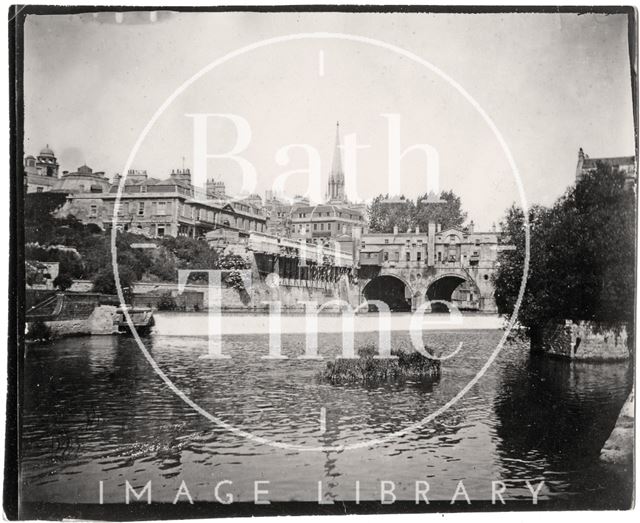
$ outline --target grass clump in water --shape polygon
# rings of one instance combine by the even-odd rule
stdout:
[[[358,351],[359,359],[337,359],[327,362],[325,369],[319,373],[319,379],[332,384],[365,383],[404,380],[418,381],[431,378],[438,378],[440,374],[440,361],[431,359],[417,352],[409,352],[392,348],[391,354],[398,358],[388,359],[374,359],[378,352],[374,346],[368,345]],[[429,349],[425,349],[430,353]]]

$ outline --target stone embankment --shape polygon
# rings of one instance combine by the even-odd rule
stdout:
[[[116,333],[117,329],[114,326],[114,322],[116,307],[107,305],[101,305],[96,307],[88,317],[71,319],[47,321],[43,322],[50,328],[52,337],[60,337],[82,335],[110,335]]]
[[[635,395],[635,387],[629,395],[622,408],[615,426],[612,432],[601,451],[601,459],[605,462],[620,465],[627,465],[633,463],[634,442],[634,417]]]
[[[59,337],[79,335],[110,335],[117,331],[114,323],[117,307],[108,303],[104,303],[108,297],[94,293],[58,293],[26,312],[27,329],[28,333],[36,323],[43,324],[48,328],[52,337]]]
[[[595,322],[574,322],[568,320],[562,323],[550,323],[532,335],[531,346],[532,351],[539,352],[560,358],[578,361],[604,362],[609,361],[623,361],[629,359],[630,355],[626,325],[624,323],[606,324]]]

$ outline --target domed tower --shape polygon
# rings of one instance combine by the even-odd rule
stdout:
[[[59,165],[57,159],[53,150],[49,148],[48,143],[45,148],[41,150],[37,158],[36,167],[39,175],[54,178],[58,178]]]

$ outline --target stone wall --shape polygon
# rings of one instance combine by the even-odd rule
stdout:
[[[634,442],[634,424],[635,389],[634,387],[622,408],[613,431],[603,447],[600,457],[604,462],[623,465],[632,464],[633,460]]]
[[[113,325],[116,308],[115,306],[102,305],[96,307],[89,317],[81,319],[72,319],[43,322],[51,329],[52,337],[58,337],[84,335],[108,335],[113,334],[116,330]]]
[[[531,346],[532,351],[544,353],[552,356],[579,361],[619,361],[628,359],[630,355],[628,343],[626,325],[622,323],[604,325],[597,322],[573,322],[568,320],[563,323],[550,323],[536,332],[532,335]]]
[[[93,282],[90,280],[81,280],[77,279],[73,281],[72,286],[68,290],[72,292],[91,292],[93,288]]]
[[[270,287],[256,278],[248,292],[242,293],[233,288],[222,288],[222,309],[228,311],[265,310],[270,306],[264,302],[279,301],[283,311],[304,311],[304,302],[316,302],[319,306],[333,300],[342,300],[349,303],[355,308],[359,303],[359,289],[355,285],[350,285],[343,279],[336,284],[328,283],[283,280],[276,287]],[[170,294],[181,305],[176,283],[153,283],[137,282],[134,287],[134,303],[141,305],[150,304],[160,296],[164,294]],[[184,293],[190,295],[188,310],[193,310],[193,303],[198,303],[198,309],[205,309],[209,308],[207,285],[187,285]]]

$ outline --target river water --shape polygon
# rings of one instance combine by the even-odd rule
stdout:
[[[505,481],[504,500],[531,500],[527,479],[535,489],[543,481],[538,498],[566,501],[567,506],[618,506],[630,502],[631,472],[600,464],[598,456],[633,382],[629,363],[587,364],[530,356],[526,342],[508,341],[490,367],[459,401],[419,428],[372,446],[366,441],[384,438],[423,420],[449,402],[479,372],[503,336],[496,318],[468,316],[462,325],[428,324],[424,343],[446,355],[463,343],[459,353],[444,362],[440,379],[430,382],[338,386],[323,383],[316,377],[328,361],[340,353],[342,340],[339,318],[323,320],[318,346],[324,360],[300,360],[305,344],[302,317],[286,317],[281,344],[286,360],[267,360],[268,334],[266,317],[234,316],[223,319],[223,352],[232,357],[222,360],[202,359],[208,346],[205,315],[160,313],[157,330],[143,342],[157,365],[183,394],[207,412],[250,437],[223,428],[190,407],[163,382],[131,337],[118,336],[68,338],[43,346],[29,346],[26,353],[22,429],[22,500],[98,504],[101,484],[104,503],[124,503],[127,480],[137,490],[151,480],[153,502],[172,502],[183,480],[194,501],[214,501],[215,484],[224,480],[218,495],[233,494],[233,501],[254,501],[255,481],[270,481],[261,485],[271,501],[354,500],[357,481],[360,500],[380,500],[381,481],[392,481],[397,499],[414,500],[417,480],[429,482],[429,500],[451,499],[461,479],[471,500],[491,499],[491,481]],[[392,314],[392,346],[410,348],[408,315]],[[355,347],[377,342],[369,314],[356,319]],[[279,448],[254,439],[261,438],[293,448]],[[361,444],[357,449],[326,449]]]

